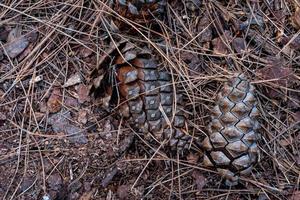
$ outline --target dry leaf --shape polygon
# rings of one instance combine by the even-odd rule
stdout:
[[[300,29],[300,7],[297,7],[294,14],[291,18],[292,18],[292,24],[296,29]]]
[[[115,176],[119,170],[118,169],[117,167],[113,167],[105,173],[105,176],[101,183],[101,185],[105,188],[106,188]]]
[[[90,48],[84,47],[84,46],[79,49],[78,57],[83,58],[89,57],[93,52],[94,51]]]
[[[120,185],[119,187],[118,185],[117,193],[117,197],[118,195],[119,199],[124,200],[124,199],[128,199],[130,195],[130,186],[128,185]]]
[[[95,189],[92,190],[88,192],[83,193],[79,199],[80,200],[88,200],[92,199],[93,194],[95,193]]]
[[[75,108],[79,106],[79,104],[77,100],[78,99],[76,99],[72,97],[66,96],[65,98],[64,105],[71,108]]]
[[[79,109],[78,115],[78,119],[77,119],[79,123],[84,124],[88,123],[87,122],[87,116],[88,112],[85,110],[81,109],[80,111]]]
[[[27,47],[29,45],[29,41],[28,40],[25,36],[22,36],[4,45],[5,50],[9,57],[13,59],[23,52]]]
[[[58,112],[61,108],[62,96],[60,89],[56,88],[54,88],[47,102],[47,107],[50,113],[54,113]]]
[[[7,27],[1,26],[0,27],[0,41],[6,41],[8,37],[9,33],[9,31],[5,28]]]
[[[189,153],[187,156],[187,160],[188,162],[196,165],[198,161],[199,157],[199,155],[194,153]]]
[[[198,33],[202,32],[201,33],[198,37],[198,41],[203,42],[210,42],[212,39],[212,26],[210,24],[209,16],[207,12],[206,12],[200,20],[197,26],[197,31]]]
[[[270,81],[275,84],[275,87],[270,88],[271,90],[269,94],[272,98],[281,98],[284,96],[279,92],[281,91],[277,91],[281,88],[276,87],[276,85],[279,86],[284,87],[286,88],[291,86],[294,82],[296,80],[292,69],[287,67],[284,67],[284,60],[273,57],[269,57],[265,59],[268,60],[268,63],[264,68],[257,70],[257,75],[262,79]]]
[[[73,125],[69,119],[72,119],[72,117],[69,111],[65,112],[61,112],[53,115],[48,119],[48,124],[50,124],[51,125],[54,132],[58,134],[59,133],[63,132],[66,135],[70,142],[74,143],[83,144],[87,143],[88,141],[85,135],[86,135],[86,130],[79,127],[75,125]]]
[[[216,38],[212,40],[213,50],[214,54],[221,55],[225,55],[229,53],[228,45],[230,44],[232,39],[231,37],[231,33],[229,31],[225,31],[225,33],[221,36]]]
[[[246,42],[244,38],[236,37],[238,38],[234,38],[232,42],[232,46],[236,52],[240,54],[241,53],[246,50]]]
[[[279,145],[280,144],[285,147],[293,144],[287,139],[283,139],[279,141]]]
[[[81,82],[82,81],[81,79],[81,75],[78,73],[74,74],[67,80],[67,81],[63,86],[63,87],[67,87],[75,85]]]
[[[286,45],[288,44],[289,47],[294,50],[299,50],[300,48],[300,35],[296,36],[294,39],[294,36],[292,36],[286,37],[282,39],[281,44]]]
[[[300,122],[300,111],[295,112],[297,113],[293,113],[293,117],[295,121],[296,122]]]
[[[294,191],[292,195],[293,196],[290,196],[289,200],[299,200],[300,198],[300,191]]]
[[[76,89],[78,97],[78,99],[79,103],[83,103],[90,100],[89,91],[88,87],[86,85],[82,84],[80,84]]]
[[[296,164],[299,168],[300,166],[300,155],[297,155],[295,159],[296,160]]]
[[[206,178],[202,175],[203,174],[199,172],[201,171],[195,170],[194,170],[192,174],[193,179],[194,178],[196,185],[198,191],[202,191],[203,188],[207,182]]]
[[[20,26],[18,26],[14,28],[10,30],[10,31],[7,37],[7,43],[13,42],[15,40],[21,36],[21,33],[22,31]]]

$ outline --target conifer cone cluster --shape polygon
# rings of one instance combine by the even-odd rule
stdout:
[[[128,123],[134,130],[148,141],[155,142],[159,145],[164,141],[164,145],[169,147],[173,150],[181,151],[189,147],[192,137],[187,132],[186,116],[184,110],[183,95],[176,93],[170,74],[164,70],[160,70],[156,61],[149,50],[135,47],[132,43],[125,43],[127,44],[120,48],[118,52],[114,51],[117,55],[109,56],[116,58],[108,62],[115,66],[116,81],[118,81],[113,88],[114,92],[119,98],[118,110],[121,116],[123,116],[125,123]]]
[[[133,21],[140,24],[149,24],[155,18],[161,19],[164,13],[166,4],[166,0],[111,0],[110,3],[111,8],[114,10],[123,17],[124,17]],[[125,26],[125,24],[117,20],[114,20],[115,24],[120,28],[122,25]]]
[[[259,124],[256,118],[259,116],[259,112],[256,106],[257,103],[254,95],[255,89],[247,80],[244,74],[236,74],[224,87],[218,95],[217,104],[212,111],[212,119],[208,127],[208,136],[203,142],[203,146],[206,151],[203,161],[204,166],[215,168],[226,180],[226,185],[236,185],[240,176],[247,175],[251,172],[254,164],[258,161],[259,155],[259,150],[257,146],[258,132]]]

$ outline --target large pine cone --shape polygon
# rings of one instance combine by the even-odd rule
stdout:
[[[187,134],[187,129],[186,118],[184,110],[183,95],[176,93],[170,74],[163,70],[159,70],[158,65],[156,61],[149,50],[136,48],[132,43],[128,43],[124,46],[119,48],[119,51],[113,52],[118,55],[110,55],[115,59],[108,61],[115,66],[116,78],[117,83],[115,85],[112,100],[117,100],[113,97],[118,97],[118,103],[119,112],[135,131],[149,141],[155,141],[160,145],[163,141],[165,145],[171,147],[171,150],[183,150],[188,148],[191,140],[191,136]]]
[[[110,4],[112,8],[113,9],[119,14],[124,17],[133,21],[140,24],[148,24],[154,19],[153,17],[159,18],[160,20],[165,12],[166,0],[111,0]],[[124,22],[123,23],[117,20],[115,20],[116,25],[120,28]]]
[[[255,89],[247,80],[244,74],[236,74],[224,87],[218,96],[217,105],[213,108],[212,119],[208,127],[208,136],[203,142],[203,146],[206,150],[206,153],[204,157],[203,164],[208,167],[215,167],[222,176],[226,178],[226,185],[236,185],[240,175],[248,175],[251,171],[254,164],[258,161],[259,155],[259,150],[257,146],[258,133],[257,130],[259,126],[257,119],[259,112],[256,106],[256,99],[254,95]]]

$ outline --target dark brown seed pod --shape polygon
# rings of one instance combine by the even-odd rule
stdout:
[[[258,120],[259,112],[256,106],[255,89],[246,78],[244,74],[235,74],[233,78],[226,84],[218,95],[217,104],[212,111],[212,119],[208,127],[208,136],[203,142],[203,146],[206,150],[203,161],[204,166],[209,167],[214,167],[226,180],[226,185],[236,185],[240,176],[251,174],[250,173],[254,165],[258,161],[259,155],[259,151],[257,143],[259,136],[258,130],[259,126]]]
[[[160,70],[156,61],[149,50],[135,47],[132,43],[128,43],[119,46],[119,51],[111,51],[112,55],[108,57],[115,59],[104,61],[114,65],[116,78],[116,83],[114,89],[115,103],[121,116],[124,118],[124,122],[129,124],[133,130],[148,140],[160,144],[164,142],[165,146],[169,146],[173,150],[183,150],[188,148],[191,142],[192,137],[187,132],[186,115],[184,111],[183,95],[178,93],[172,83],[172,79],[170,74],[164,70]]]
[[[154,18],[162,19],[165,12],[166,2],[166,0],[111,0],[110,5],[113,10],[114,10],[120,15],[125,18],[129,19],[137,23],[141,24],[145,24],[149,25],[153,20],[154,22]],[[128,30],[128,25],[118,19],[114,19],[114,23],[119,29],[122,28],[126,28],[126,26]]]

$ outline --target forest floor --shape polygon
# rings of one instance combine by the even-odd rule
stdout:
[[[0,4],[0,183],[0,199],[41,199],[45,200],[64,199],[72,200],[107,199],[281,199],[300,200],[300,17],[300,2],[293,0],[200,1],[197,7],[191,7],[188,0],[168,1],[165,19],[157,21],[163,33],[155,33],[159,37],[151,37],[147,27],[135,26],[137,34],[131,35],[123,31],[116,30],[110,23],[112,16],[117,14],[108,5],[108,0],[69,0],[65,1],[49,0],[2,0]],[[93,79],[91,74],[101,63],[108,50],[115,44],[112,38],[120,38],[142,43],[152,49],[157,59],[171,72],[175,75],[188,103],[186,108],[190,114],[189,121],[190,132],[201,141],[205,136],[207,124],[210,118],[209,110],[214,105],[217,94],[224,83],[235,72],[244,72],[257,90],[258,107],[261,112],[260,120],[261,126],[259,146],[261,153],[260,160],[249,177],[243,178],[238,186],[227,187],[223,180],[215,171],[203,167],[200,162],[203,152],[194,144],[185,157],[156,154],[149,150],[147,141],[133,135],[126,123],[121,121],[114,111],[108,111],[105,97],[96,98],[89,92]],[[128,27],[134,26],[131,22]]]

